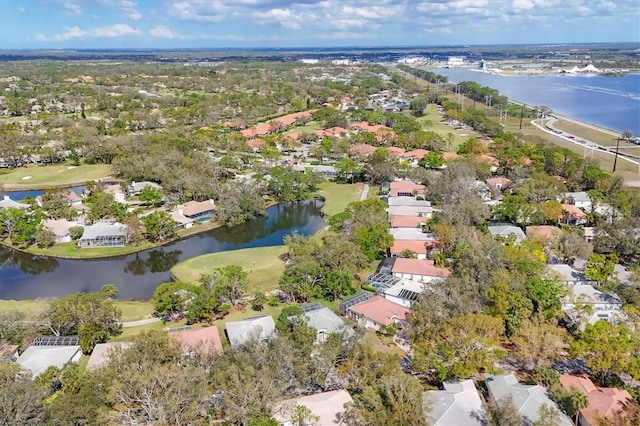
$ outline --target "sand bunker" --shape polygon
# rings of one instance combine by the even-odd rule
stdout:
[[[32,178],[32,176],[24,176],[26,177],[22,177],[21,180],[28,180]]]

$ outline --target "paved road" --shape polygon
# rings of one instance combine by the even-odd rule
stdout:
[[[122,324],[124,328],[140,326],[158,322],[162,320],[159,318],[146,318],[148,319],[144,319],[135,321],[123,322]]]
[[[369,185],[365,183],[363,191],[360,198],[360,201],[364,201],[367,198],[369,190]]]

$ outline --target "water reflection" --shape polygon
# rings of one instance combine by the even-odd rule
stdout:
[[[220,228],[171,243],[165,246],[130,255],[104,259],[82,260],[59,259],[43,256],[35,256],[0,246],[0,298],[16,300],[55,296],[60,297],[74,292],[98,290],[103,284],[112,283],[119,287],[119,297],[127,299],[149,298],[159,284],[170,280],[169,269],[181,261],[202,254],[251,247],[260,247],[282,244],[285,236],[295,231],[305,235],[313,234],[325,225],[320,210],[322,203],[316,199],[304,202],[286,204],[269,207],[266,217],[257,218],[245,224],[230,228]],[[233,252],[228,254],[233,259]]]

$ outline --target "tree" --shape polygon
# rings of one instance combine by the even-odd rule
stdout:
[[[373,224],[373,225],[357,229],[354,234],[356,244],[358,245],[360,249],[370,261],[380,259],[385,256],[387,251],[393,244],[394,240],[393,236],[388,233],[388,224],[384,223]]]
[[[584,274],[586,278],[597,281],[601,286],[606,287],[616,280],[612,280],[614,273],[614,268],[618,261],[618,257],[612,253],[610,254],[592,254],[589,258],[586,265]]]
[[[77,240],[81,238],[84,232],[84,227],[82,226],[73,226],[69,228],[69,234],[72,240]]]
[[[444,160],[442,153],[438,152],[431,151],[424,156],[419,162],[419,166],[427,168],[439,168],[443,166]]]
[[[152,301],[154,306],[154,315],[161,317],[165,316],[176,317],[180,317],[184,316],[188,304],[200,293],[201,289],[197,286],[179,281],[173,281],[171,282],[162,284],[156,288],[152,297]]]
[[[157,188],[150,186],[145,186],[141,192],[138,196],[138,199],[145,204],[148,205],[156,206],[161,204],[163,199],[163,195]]]
[[[136,246],[140,244],[142,233],[142,222],[136,215],[130,215],[124,220],[124,224],[126,228],[126,239],[127,243]]]
[[[334,166],[338,171],[340,178],[346,181],[349,177],[353,184],[354,180],[360,169],[360,165],[354,160],[348,157],[344,157]]]
[[[175,237],[175,227],[176,223],[172,218],[169,213],[162,211],[156,211],[142,218],[145,229],[145,234],[148,239],[153,242],[163,242]]]
[[[122,332],[122,325],[120,321],[121,312],[112,299],[115,286],[111,285],[104,285],[99,292],[76,293],[50,303],[47,311],[44,315],[49,324],[49,328],[58,336],[78,335],[83,352],[87,354],[91,352],[96,343],[105,343],[109,338],[117,336]]]
[[[19,426],[27,424],[40,424],[44,415],[43,404],[43,400],[46,395],[46,391],[36,387],[28,372],[22,371],[17,364],[9,363],[11,364],[0,364],[0,402],[0,423],[4,425],[13,426]]]
[[[295,407],[291,416],[291,422],[293,425],[304,426],[317,426],[320,419],[320,417],[314,414],[310,409],[303,405],[295,405]]]
[[[523,368],[529,371],[543,366],[548,367],[552,362],[560,357],[560,355],[567,345],[569,338],[568,334],[565,330],[545,321],[539,321],[535,320],[526,321],[516,328],[510,340],[513,347],[511,353],[515,358],[519,360]]]
[[[241,303],[243,298],[246,294],[249,285],[248,274],[240,265],[228,265],[224,267],[216,269],[212,277],[217,291],[221,298],[227,300],[230,304],[235,305]]]
[[[605,321],[599,321],[594,324],[587,324],[585,329],[577,332],[576,339],[569,347],[570,356],[583,358],[590,369],[598,374],[605,385],[609,383],[613,374],[629,373],[634,378],[640,377],[640,361],[638,353],[638,339],[630,329],[623,325],[615,325]]]
[[[256,292],[253,297],[251,301],[251,306],[254,311],[258,311],[259,312],[263,310],[264,306],[264,305],[267,301],[267,299],[266,295],[262,292]]]
[[[555,279],[544,278],[540,276],[532,276],[527,283],[527,288],[529,296],[533,303],[534,309],[534,313],[549,318],[553,317],[558,311],[560,307],[560,300],[567,294],[567,290]]]
[[[561,426],[561,415],[558,409],[548,404],[544,404],[539,407],[538,412],[538,419],[532,422],[531,426]]]
[[[56,236],[52,231],[45,229],[41,229],[34,234],[34,239],[36,244],[41,248],[48,248],[54,245]]]
[[[496,402],[492,398],[489,403],[489,410],[491,414],[491,424],[495,426],[522,426],[524,418],[520,415],[511,395],[507,395]]]

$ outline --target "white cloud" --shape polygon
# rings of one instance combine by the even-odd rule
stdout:
[[[158,38],[163,38],[170,39],[183,38],[182,36],[176,33],[175,33],[165,26],[163,25],[158,25],[149,31],[150,35],[151,35]]]
[[[294,16],[289,9],[278,8],[274,9],[271,9],[264,12],[255,12],[252,16],[262,23],[264,24],[273,23],[277,23],[286,28],[293,29],[299,29],[301,28],[299,16]]]
[[[76,39],[97,38],[111,38],[127,36],[140,35],[140,31],[126,24],[116,24],[109,26],[92,28],[86,31],[77,26],[71,27],[64,27],[65,32],[61,34],[57,34],[53,36],[54,39],[60,41]]]
[[[47,39],[47,37],[43,34],[37,34],[35,38],[38,41],[46,41]]]
[[[66,10],[66,14],[73,15],[79,15],[82,13],[82,9],[80,5],[74,0],[58,0]]]
[[[128,18],[135,21],[142,19],[142,15],[136,8],[136,3],[128,0],[121,0],[120,5],[123,11]]]

